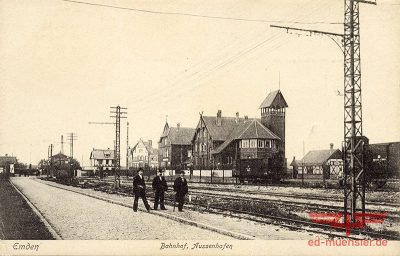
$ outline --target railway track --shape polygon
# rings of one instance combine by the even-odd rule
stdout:
[[[331,201],[336,202],[343,202],[343,200],[335,198],[317,195],[307,195],[293,194],[289,195],[284,193],[271,192],[265,191],[256,191],[236,189],[229,188],[203,187],[199,187],[193,186],[192,185],[191,190],[208,190],[224,192],[243,193],[254,195],[258,195],[275,196],[280,197],[291,198],[311,200]],[[370,205],[379,206],[383,206],[396,207],[400,209],[400,204],[385,202],[369,201],[365,202]]]
[[[315,201],[334,202],[341,203],[342,200],[330,197],[326,197],[317,195],[304,195],[294,194],[290,195],[282,193],[271,192],[263,191],[251,191],[238,189],[226,188],[207,187],[203,186],[199,187],[195,186],[190,187],[191,193],[197,195],[201,194],[209,196],[223,196],[227,198],[231,198],[233,200],[239,198],[242,200],[249,200],[256,201],[273,202],[277,204],[291,206],[301,206],[306,207],[310,210],[317,211],[321,210],[326,211],[343,211],[344,208],[341,206],[334,206],[325,204],[308,202],[311,201]],[[396,219],[400,218],[398,210],[400,210],[400,205],[391,203],[381,202],[368,201],[367,205],[371,206],[380,207],[392,207],[398,209],[397,211],[387,211],[390,215],[390,217]],[[131,181],[123,180],[120,183],[124,186],[128,187],[132,187]],[[295,199],[310,200],[307,202],[302,202],[289,200],[290,199]],[[255,196],[263,196],[278,197],[278,199],[268,198],[261,198]],[[110,185],[113,184],[113,181],[102,181]],[[240,194],[255,195],[251,197],[241,196]],[[236,193],[234,196],[226,195],[226,193]],[[288,200],[284,200],[280,198],[287,198]],[[147,186],[152,186],[149,182]],[[210,191],[215,191],[216,193],[208,192]]]
[[[342,199],[312,194],[291,194],[275,192],[263,191],[256,190],[258,191],[239,188],[233,188],[213,187],[209,184],[203,187],[200,183],[196,183],[196,185],[190,187],[190,190],[204,190],[220,192],[224,192],[239,193],[237,194],[243,193],[251,195],[260,195],[280,197],[289,198],[301,199],[310,200],[315,200],[335,202],[342,203],[343,201]],[[400,209],[400,204],[396,203],[375,201],[366,201],[367,205],[373,206],[394,207]],[[131,186],[131,180],[121,179],[121,184],[128,186]],[[110,184],[114,182],[110,180],[102,180],[106,182]],[[151,186],[151,182],[147,182],[145,183]],[[170,186],[174,183],[168,182]]]
[[[327,235],[338,238],[350,238],[345,235],[345,228],[333,228],[329,225],[316,223],[300,219],[299,216],[285,217],[251,211],[249,210],[237,209],[227,206],[227,201],[246,201],[253,204],[256,203],[265,203],[266,199],[256,199],[237,196],[217,195],[210,192],[201,191],[197,192],[191,193],[192,201],[187,203],[185,207],[188,207],[196,211],[204,211],[212,213],[227,215],[238,218],[245,219],[265,224],[273,224],[295,230],[304,230],[315,233]],[[366,230],[356,229],[352,231],[352,239],[364,239],[367,237],[377,239],[400,240],[398,235],[385,234]],[[317,212],[327,212],[325,211],[339,212],[337,207],[322,206],[317,204],[301,203],[301,207],[306,207]],[[172,193],[169,193],[165,199],[167,205],[173,205],[174,202]],[[299,207],[298,203],[279,202],[284,206]],[[119,194],[132,197],[133,196],[129,188],[127,192],[116,192]],[[154,199],[153,193],[145,193],[149,199]],[[358,236],[365,236],[362,238],[356,236]],[[103,192],[107,192],[106,188]],[[336,233],[332,231],[336,229]]]

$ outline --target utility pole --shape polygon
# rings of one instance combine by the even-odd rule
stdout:
[[[365,185],[364,152],[364,145],[369,142],[363,135],[362,128],[361,80],[360,39],[359,3],[374,4],[375,6],[377,2],[360,0],[344,0],[344,34],[339,34],[314,30],[303,29],[271,25],[271,27],[287,29],[287,31],[291,30],[307,32],[310,34],[321,34],[330,37],[341,49],[344,55],[344,152],[344,221],[347,225],[350,221],[348,217],[351,217],[351,223],[357,222],[356,216],[357,210],[361,208],[362,214],[362,224],[365,224]]]
[[[64,154],[64,144],[63,135],[61,135],[61,154]]]
[[[71,169],[71,165],[73,158],[73,152],[74,140],[78,139],[77,138],[76,133],[75,135],[72,131],[69,135],[68,133],[68,139],[70,142],[70,157],[69,166]],[[73,170],[74,173],[72,174],[73,178],[75,175],[75,170]]]
[[[128,178],[129,162],[129,122],[127,122],[127,133],[126,137],[127,135],[126,139],[127,137],[126,142],[127,143],[126,146],[127,147],[126,154],[126,168],[127,172],[126,175]]]
[[[53,148],[53,144],[50,144],[49,148],[48,149],[48,155],[50,166],[50,170],[48,171],[52,172],[53,163],[52,160],[52,155],[53,157],[52,152]],[[49,173],[47,173],[47,176],[49,176]]]
[[[128,113],[127,112],[123,112],[120,110],[127,110],[127,108],[118,105],[114,107],[109,107],[113,110],[109,112],[114,115],[109,117],[114,118],[115,118],[115,123],[116,127],[115,134],[115,177],[116,186],[119,187],[120,185],[120,122],[121,118],[128,118],[125,116],[121,116]]]
[[[120,110],[126,110],[128,109],[124,107],[120,107],[119,105],[115,107],[109,107],[113,110],[109,112],[114,115],[109,117],[115,118],[115,122],[89,122],[89,124],[100,124],[102,125],[106,124],[110,124],[115,125],[115,133],[114,154],[114,169],[115,187],[120,187],[120,172],[119,174],[120,168],[120,119],[123,118],[128,118],[125,116],[121,116],[128,113]]]

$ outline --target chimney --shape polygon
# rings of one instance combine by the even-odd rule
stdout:
[[[216,122],[217,126],[221,126],[222,124],[222,111],[220,110],[219,109],[217,113]]]
[[[245,122],[248,121],[248,116],[246,115],[243,117],[245,118]]]
[[[148,140],[148,143],[151,148],[152,146],[152,140]],[[179,129],[179,126],[178,127]]]
[[[236,116],[235,121],[237,125],[239,122],[239,112],[236,112]]]
[[[333,148],[334,144],[332,143],[330,143],[330,154],[334,153],[333,152]]]
[[[178,121],[177,125],[177,129],[179,132],[180,127],[180,123]]]

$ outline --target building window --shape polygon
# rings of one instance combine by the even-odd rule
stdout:
[[[249,140],[242,140],[241,145],[242,143],[242,148],[249,148]]]
[[[164,156],[169,157],[169,151],[170,150],[166,149],[166,155]]]
[[[265,143],[265,147],[267,148],[271,148],[271,141],[270,140],[266,140]]]
[[[257,146],[257,140],[253,139],[251,140],[250,141],[250,148],[256,148]]]
[[[164,145],[167,145],[167,138],[164,138]]]
[[[264,148],[264,140],[258,140],[258,148]]]

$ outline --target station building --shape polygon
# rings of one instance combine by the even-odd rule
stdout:
[[[197,170],[210,170],[223,169],[243,171],[246,169],[268,170],[272,156],[280,152],[284,157],[285,151],[285,110],[288,106],[280,90],[270,93],[262,103],[259,108],[261,112],[261,118],[256,118],[250,119],[246,116],[240,117],[238,112],[235,117],[226,117],[222,116],[222,111],[218,110],[216,116],[205,116],[201,115],[197,125],[192,139],[193,157],[193,168]]]

